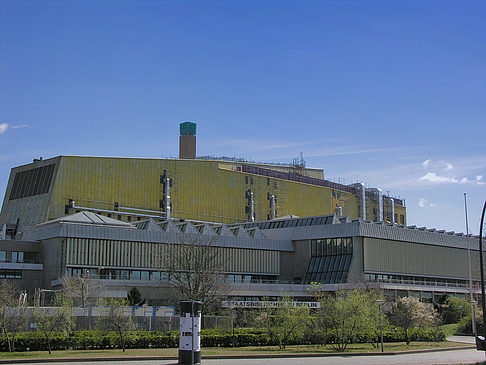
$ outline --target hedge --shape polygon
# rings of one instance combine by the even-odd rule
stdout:
[[[61,333],[54,333],[50,338],[52,350],[59,350],[70,349],[81,350],[108,349],[119,348],[119,338],[117,332],[92,331],[78,331],[66,336]],[[155,331],[131,331],[126,334],[125,344],[126,348],[178,348],[179,333],[175,331],[167,333]],[[236,347],[251,346],[264,346],[279,345],[275,341],[268,337],[264,330],[258,329],[236,329],[234,338]],[[40,351],[47,350],[46,340],[41,332],[26,332],[17,334],[15,341],[15,351]],[[201,347],[231,347],[233,343],[233,336],[230,332],[219,330],[201,330]],[[412,341],[441,341],[445,340],[444,332],[438,332],[428,329],[415,329],[410,331]],[[335,336],[329,335],[324,339],[310,333],[302,338],[289,344],[318,344],[335,342]],[[403,332],[399,329],[393,328],[386,328],[383,333],[385,342],[404,342]],[[352,343],[368,343],[377,342],[378,338],[376,334],[357,334],[352,338]],[[0,351],[4,352],[8,351],[8,345],[6,337],[0,337]]]

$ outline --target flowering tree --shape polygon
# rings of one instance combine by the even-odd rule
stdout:
[[[414,297],[403,297],[397,299],[393,305],[391,310],[388,316],[392,324],[401,327],[404,333],[405,341],[408,346],[411,340],[409,331],[413,328],[430,326],[434,324],[439,316],[437,312],[430,304],[424,303]]]

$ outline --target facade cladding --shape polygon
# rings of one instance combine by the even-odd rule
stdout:
[[[0,216],[0,225],[16,223],[19,218],[21,227],[28,227],[83,210],[87,210],[126,222],[135,222],[151,217],[155,219],[177,218],[230,224],[251,221],[262,221],[285,216],[319,216],[336,213],[353,218],[406,224],[406,209],[402,200],[382,195],[380,189],[365,189],[360,185],[344,185],[325,180],[323,170],[307,168],[300,166],[268,165],[234,161],[189,159],[156,159],[60,156],[55,158],[38,161],[12,169]]]
[[[132,287],[137,287],[150,305],[172,305],[175,299],[169,295],[171,286],[167,262],[180,253],[182,245],[193,243],[210,250],[217,271],[226,283],[229,298],[244,300],[280,297],[287,294],[307,301],[312,294],[309,290],[311,282],[321,283],[324,291],[332,291],[366,285],[384,289],[387,296],[412,295],[431,301],[446,293],[463,297],[468,291],[468,248],[470,248],[474,291],[478,294],[479,266],[478,238],[458,234],[397,225],[350,219],[333,215],[236,224],[218,224],[174,219],[158,222],[152,219],[129,223],[84,211],[31,227],[18,234],[16,240],[0,240],[0,274],[29,291],[39,288],[59,288],[62,275],[87,274],[99,283],[99,295],[106,297],[125,297]]]

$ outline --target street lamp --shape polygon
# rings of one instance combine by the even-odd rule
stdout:
[[[379,299],[375,301],[377,303],[379,307],[380,322],[380,326],[381,344],[381,352],[384,352],[383,343],[383,336],[382,319],[382,312],[381,308],[384,302],[384,300]]]
[[[482,244],[483,229],[484,219],[486,211],[486,201],[485,201],[482,212],[480,224],[479,239],[479,246],[480,268],[481,292],[481,298],[483,314],[483,336],[482,341],[477,335],[476,342],[478,350],[480,350],[480,348],[485,351],[485,357],[486,355],[486,345],[485,347],[486,339],[486,322],[484,319],[486,316],[485,290],[484,277],[483,251]]]
[[[460,326],[462,327],[460,327],[462,332],[463,332],[463,328],[462,330],[463,324],[462,320],[463,312],[463,307],[462,305],[458,307],[460,310],[460,324],[461,322]]]

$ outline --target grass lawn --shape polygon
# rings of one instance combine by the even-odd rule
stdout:
[[[446,336],[449,336],[454,335],[457,330],[458,326],[458,323],[451,323],[453,324],[448,324],[440,326],[441,330],[445,333]]]
[[[122,357],[126,356],[130,357],[143,356],[170,356],[177,357],[178,353],[178,348],[172,348],[168,349],[127,349],[125,353],[120,350],[77,350],[55,351],[50,356],[47,351],[41,351],[10,353],[0,353],[0,360],[13,359],[27,359],[72,358],[107,357]],[[202,348],[202,356],[215,355],[251,355],[274,354],[292,354],[315,353],[338,353],[330,346],[307,345],[305,346],[288,346],[286,350],[280,350],[277,346],[259,347],[223,348]],[[465,344],[450,342],[412,342],[409,346],[403,343],[385,343],[384,348],[386,352],[452,347],[461,347]],[[380,348],[375,348],[369,344],[352,344],[347,347],[346,352],[380,352]]]

